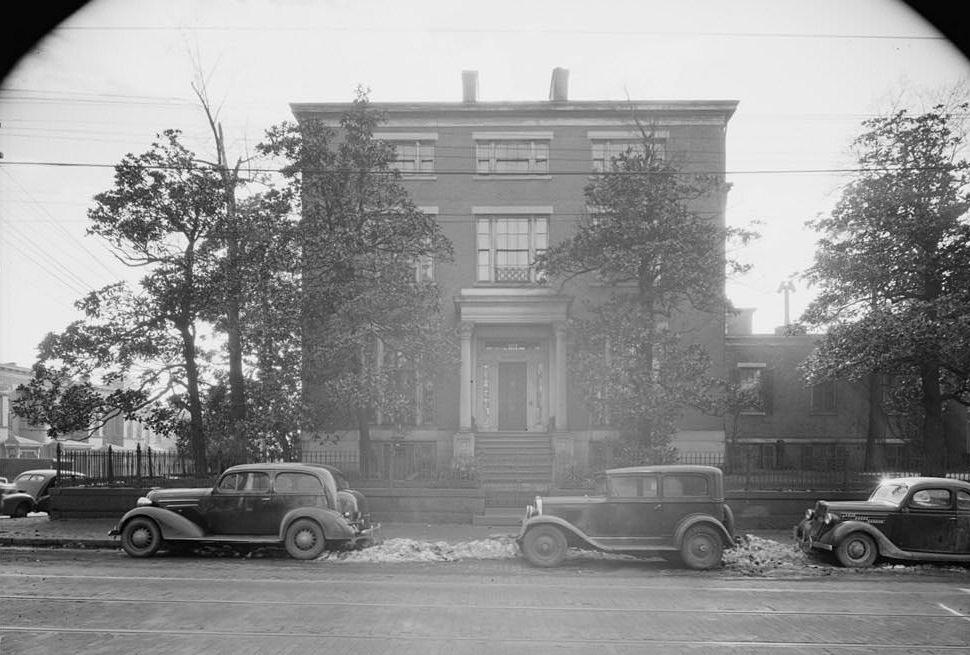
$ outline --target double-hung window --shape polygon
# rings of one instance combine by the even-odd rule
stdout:
[[[476,279],[480,282],[538,282],[534,266],[536,257],[545,251],[548,246],[548,215],[501,214],[497,215],[487,215],[477,214],[476,219],[477,272]]]
[[[552,132],[519,133],[513,132],[477,132],[473,134],[476,150],[476,174],[481,175],[525,175],[529,176],[549,174],[549,155]]]
[[[664,132],[647,132],[646,141],[642,133],[635,131],[589,131],[588,136],[591,142],[592,166],[593,171],[599,173],[612,171],[614,161],[622,155],[626,153],[643,155],[648,144],[656,158],[663,159],[665,155],[665,142],[668,135]]]
[[[392,145],[394,149],[394,156],[390,165],[406,176],[423,175],[433,175],[435,171],[435,156],[437,133],[409,133],[383,132],[374,134],[374,139],[379,139]]]

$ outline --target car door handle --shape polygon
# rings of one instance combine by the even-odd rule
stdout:
[[[270,497],[262,497],[260,500],[265,503],[269,502],[273,499]]]
[[[661,503],[659,503],[655,505],[653,509],[656,511],[659,511],[663,509],[663,504]]]

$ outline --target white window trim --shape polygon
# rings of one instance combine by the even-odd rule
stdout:
[[[555,133],[551,131],[501,131],[489,132],[480,131],[472,133],[475,150],[475,180],[522,180],[551,179],[550,169],[551,165],[551,143]],[[504,173],[490,170],[486,172],[478,171],[478,152],[480,146],[503,141],[512,141],[531,142],[534,146],[536,142],[542,142],[547,145],[549,152],[546,159],[546,172],[514,172]],[[493,147],[488,149],[492,152],[490,158],[490,169],[495,162]]]
[[[438,132],[376,132],[371,135],[375,140],[380,140],[392,145],[399,143],[402,144],[426,142],[430,142],[435,143],[438,139]],[[436,180],[437,160],[438,155],[436,150],[433,161],[434,171],[430,172],[410,171],[400,171],[402,178],[410,180]]]
[[[763,371],[767,369],[767,364],[759,362],[738,362],[736,366],[738,370],[746,369]],[[742,409],[740,413],[742,415],[753,416],[766,416],[767,414],[763,407],[761,410],[751,409]],[[763,386],[765,383],[763,376],[760,376],[759,383],[761,393],[763,394],[765,390]]]
[[[531,262],[529,266],[529,279],[520,281],[502,280],[495,279],[496,273],[495,253],[497,252],[493,219],[507,218],[520,218],[529,222],[529,252],[530,258],[534,258],[537,251],[535,237],[536,219],[545,219],[546,246],[542,250],[548,249],[551,207],[540,207],[531,209],[549,210],[548,212],[542,211],[525,212],[521,211],[508,211],[513,209],[524,210],[529,208],[517,207],[490,208],[474,207],[472,213],[476,216],[475,275],[475,283],[485,285],[533,285],[541,281]],[[489,220],[489,248],[488,279],[479,279],[479,255],[482,251],[479,247],[478,239],[479,235],[478,225],[481,220]],[[500,209],[504,211],[494,212],[474,211],[484,209]]]
[[[542,141],[552,141],[554,136],[554,131],[488,131],[484,132],[472,132],[473,140],[478,141],[503,140]]]
[[[472,206],[472,215],[481,214],[554,214],[553,206]]]

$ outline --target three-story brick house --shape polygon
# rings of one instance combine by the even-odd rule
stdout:
[[[476,457],[485,480],[544,481],[556,467],[589,464],[591,445],[614,434],[586,410],[582,392],[570,378],[567,365],[569,345],[568,318],[582,310],[584,300],[607,292],[594,278],[564,287],[539,281],[532,263],[549,245],[571,235],[579,221],[594,210],[585,204],[584,188],[594,173],[610,166],[610,159],[643,139],[636,123],[648,125],[656,147],[686,170],[724,175],[726,126],[737,105],[736,101],[575,101],[568,99],[566,70],[555,69],[547,102],[484,102],[479,99],[477,72],[464,72],[462,102],[372,103],[389,118],[374,136],[394,144],[403,182],[417,206],[435,216],[454,247],[453,263],[429,262],[420,273],[433,276],[448,301],[443,315],[460,333],[460,366],[423,387],[423,406],[405,440],[424,445],[440,465]],[[674,445],[689,451],[723,451],[724,435],[722,420],[693,414],[684,419]],[[693,335],[704,344],[719,367],[723,361],[724,315],[695,315]],[[314,118],[336,126],[349,103],[298,103],[290,106],[298,121]],[[723,225],[725,197],[721,194],[698,207]],[[341,447],[355,444],[353,431],[341,437]],[[376,428],[372,434],[378,444],[383,434]],[[303,451],[319,447],[309,439]]]

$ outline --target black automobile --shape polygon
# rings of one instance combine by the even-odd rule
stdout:
[[[181,489],[155,489],[139,500],[136,508],[126,513],[109,534],[121,537],[122,548],[132,557],[148,557],[165,548],[204,544],[222,544],[236,547],[283,546],[292,558],[313,560],[327,550],[359,548],[379,541],[380,526],[371,524],[362,495],[348,488],[338,489],[336,478],[343,475],[331,467],[293,463],[237,465],[224,471],[213,488]]]
[[[564,560],[570,547],[637,556],[658,556],[694,569],[708,569],[720,565],[724,549],[734,546],[734,515],[724,496],[723,474],[717,467],[684,465],[659,465],[610,469],[596,477],[592,494],[580,496],[553,496],[537,497],[534,505],[528,507],[517,540],[524,555],[532,565],[547,567],[557,566]]]
[[[883,480],[865,501],[817,501],[815,507],[806,511],[805,518],[795,527],[795,538],[805,552],[818,552],[830,555],[840,564],[847,567],[869,567],[879,559],[937,562],[970,562],[970,483],[954,479],[930,477],[908,477]]]
[[[48,512],[50,504],[50,494],[52,489],[63,484],[76,484],[84,481],[87,477],[75,471],[50,469],[33,469],[21,473],[11,482],[4,485],[0,489],[0,514],[17,518],[25,517],[32,512]]]

